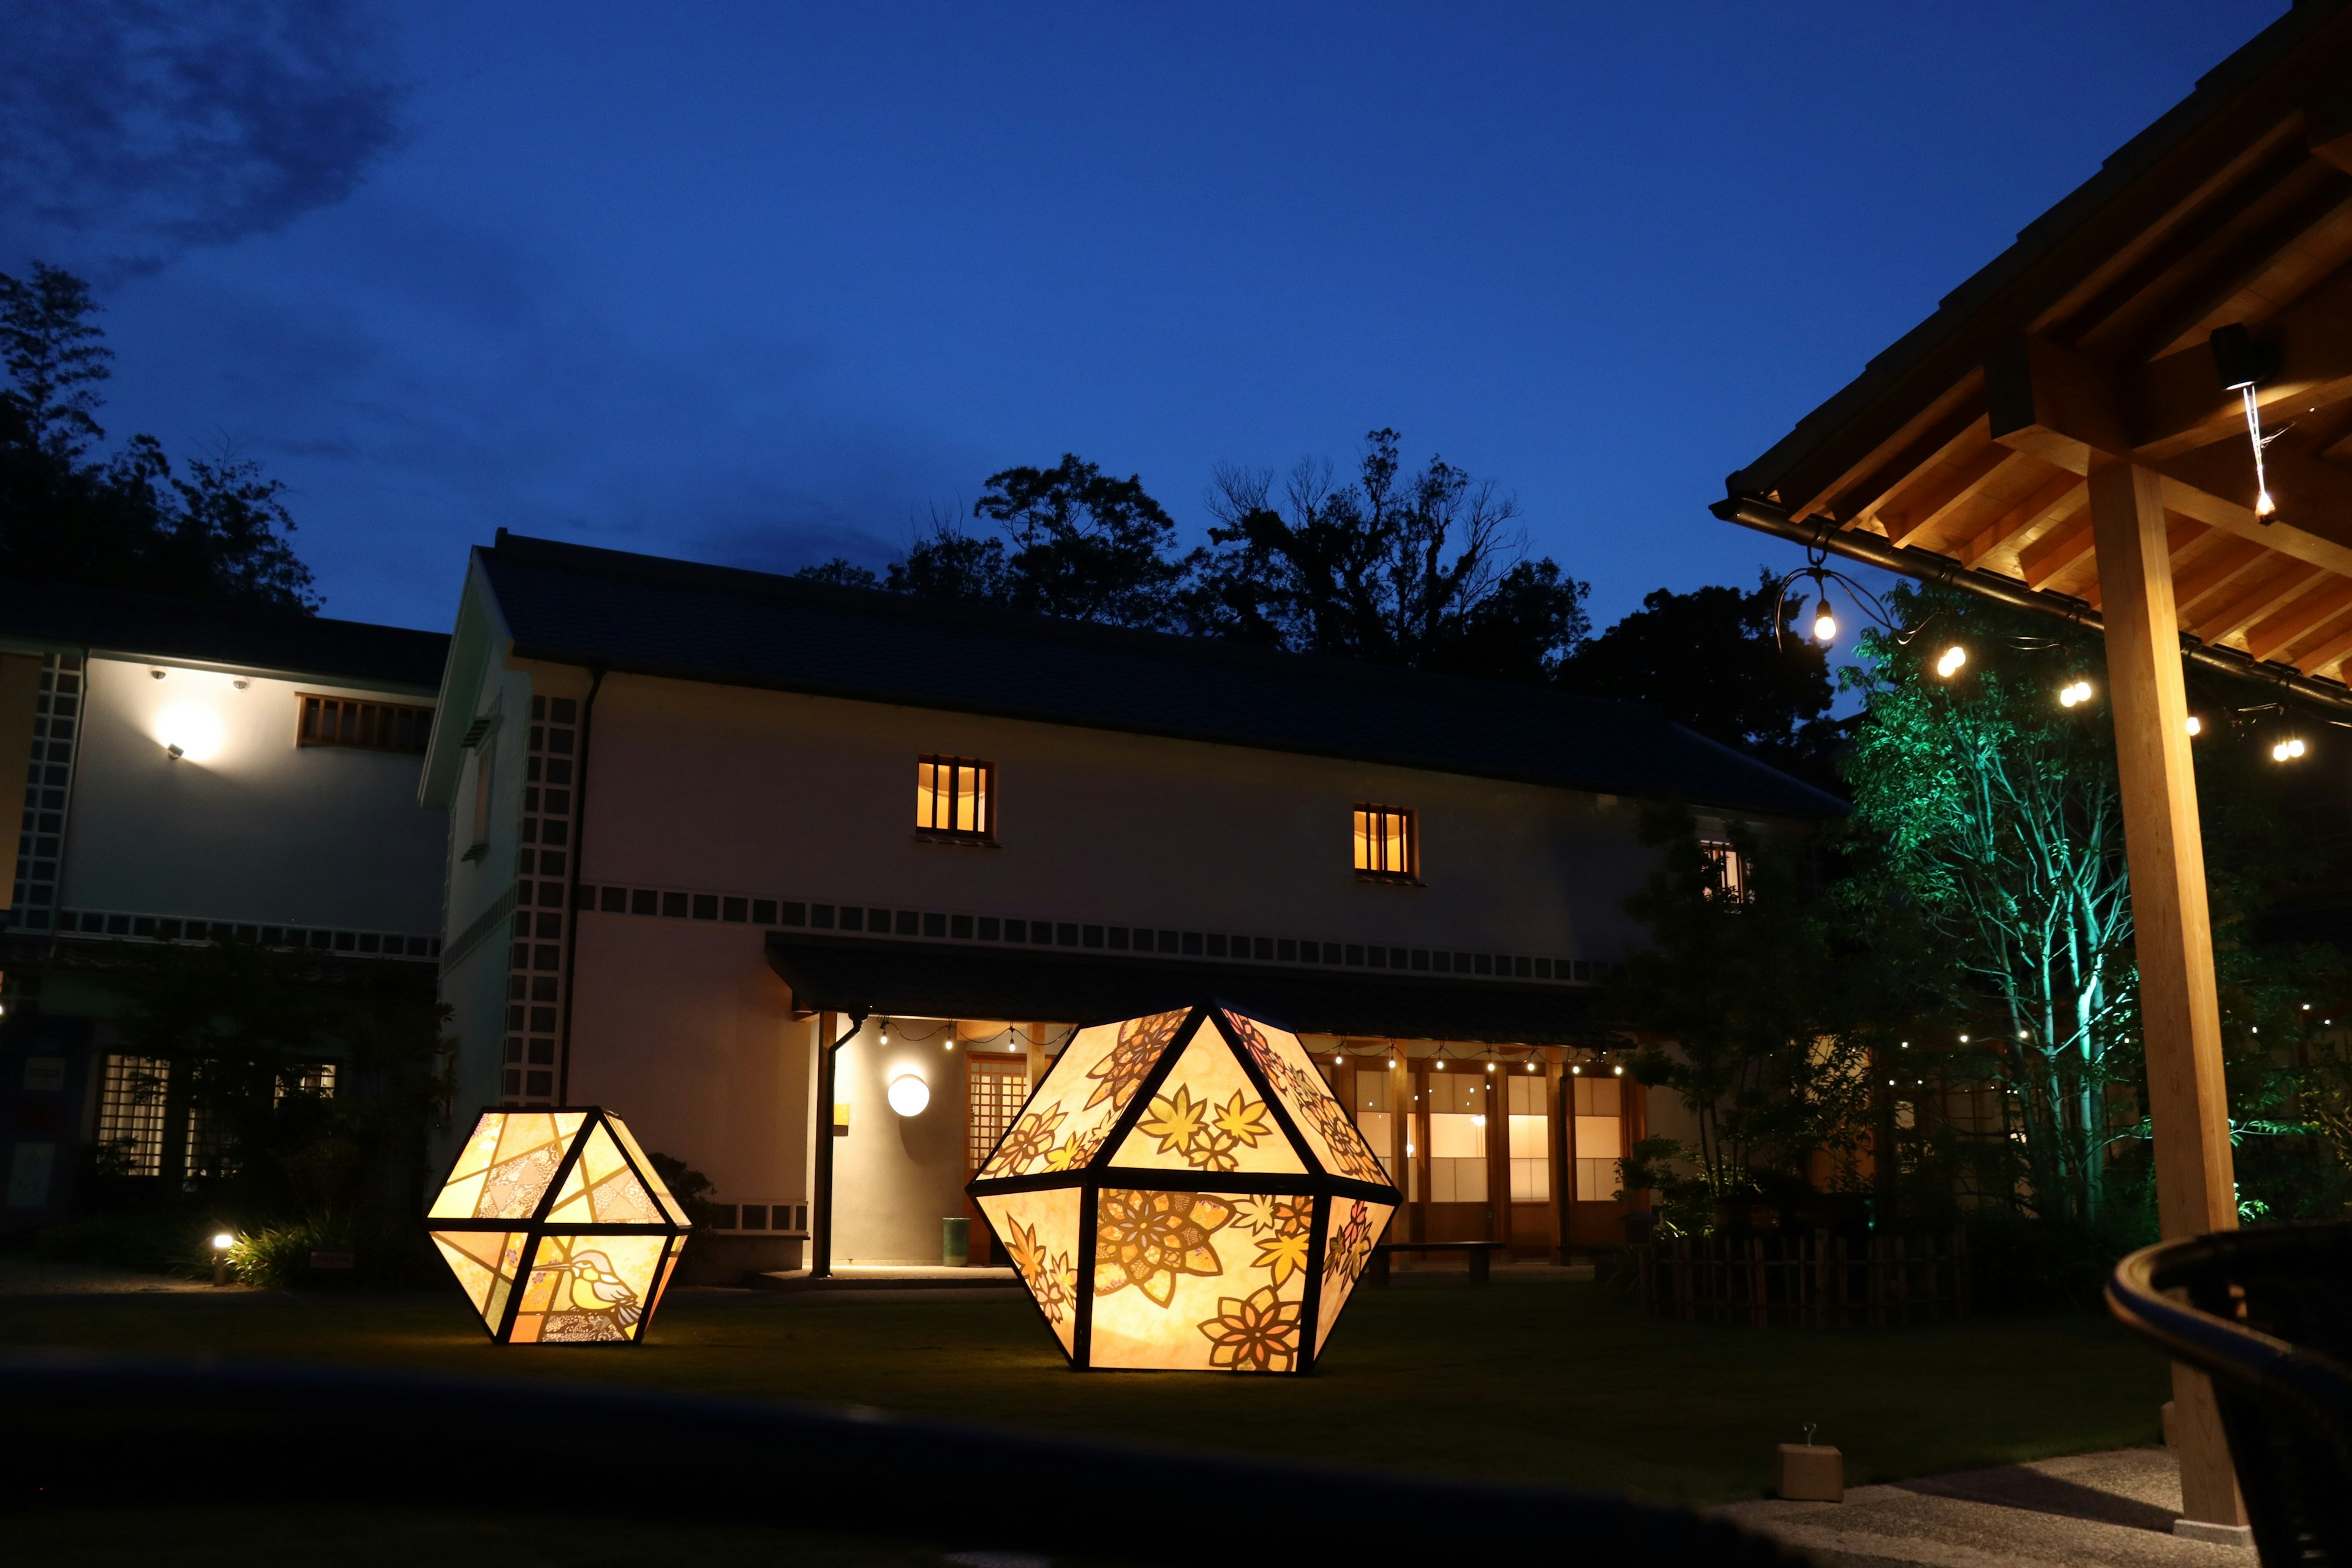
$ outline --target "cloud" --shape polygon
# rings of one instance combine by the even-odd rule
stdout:
[[[0,256],[16,262],[32,254],[104,278],[155,269],[193,247],[215,246],[279,228],[302,214],[342,201],[401,136],[401,109],[409,89],[389,70],[396,52],[386,16],[370,0],[215,0],[199,6],[148,0],[21,0],[0,19]]]

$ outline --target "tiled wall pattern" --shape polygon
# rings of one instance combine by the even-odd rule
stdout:
[[[1196,931],[759,898],[745,894],[584,884],[577,889],[577,907],[584,911],[701,921],[873,937],[1070,949],[1221,961],[1366,968],[1483,979],[1591,984],[1608,971],[1605,963],[1561,956],[1418,948],[1214,931]],[[563,883],[541,881],[534,893],[540,904],[560,908],[565,895]],[[535,896],[530,883],[523,883],[520,897],[526,903]]]
[[[534,696],[531,702],[518,868],[520,876],[511,934],[503,1094],[509,1104],[552,1105],[562,1087],[558,1058],[565,956],[563,897],[575,817],[574,782],[578,739],[578,704],[575,699]],[[543,902],[535,902],[530,895],[533,888],[544,889]]]
[[[281,926],[122,911],[65,910],[55,916],[59,935],[161,942],[197,943],[238,941],[280,951],[313,951],[339,955],[431,961],[440,957],[441,944],[438,938],[415,934]]]
[[[50,654],[43,658],[25,795],[12,909],[0,917],[7,925],[38,931],[52,929],[62,845],[70,795],[82,698],[82,662],[79,656]]]

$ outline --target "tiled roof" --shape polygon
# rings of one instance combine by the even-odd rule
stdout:
[[[519,655],[560,663],[1247,746],[1811,819],[1843,812],[1834,797],[1641,707],[1531,687],[1423,674],[1379,665],[1286,654],[1226,642],[1112,628],[514,536],[500,530],[496,545],[478,552]]]
[[[793,988],[798,1008],[891,1016],[988,1018],[1090,1025],[1213,999],[1303,1033],[1538,1045],[1609,1044],[1609,1033],[1591,1022],[1590,989],[1257,967],[812,938],[776,932],[767,938],[769,965]]]
[[[404,685],[428,690],[438,689],[450,640],[446,634],[325,618],[280,610],[59,583],[26,584],[0,578],[0,637],[58,647],[162,658],[173,658],[255,669]]]

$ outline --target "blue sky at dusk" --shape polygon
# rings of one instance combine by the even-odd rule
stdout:
[[[196,451],[227,437],[283,479],[331,616],[446,626],[469,546],[498,528],[780,571],[837,554],[880,565],[938,510],[967,510],[988,473],[1073,451],[1144,483],[1195,532],[1213,467],[1353,458],[1368,428],[1395,426],[1416,462],[1433,450],[1516,493],[1533,547],[1590,582],[1601,626],[1657,587],[1752,579],[1796,552],[1708,517],[1726,472],[1752,458],[2283,7],[2280,0],[1995,0],[1971,5],[404,5],[236,0],[156,26],[147,7],[29,2],[0,20],[0,270],[40,255],[100,284],[117,362],[105,423]]]

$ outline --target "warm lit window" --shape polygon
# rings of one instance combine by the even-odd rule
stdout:
[[[120,1173],[134,1176],[162,1175],[169,1064],[162,1058],[110,1054],[105,1058],[98,1118],[98,1143]]]
[[[966,1057],[968,1077],[968,1172],[978,1172],[1014,1121],[1030,1090],[1025,1058],[1008,1055],[970,1053]]]
[[[299,746],[338,747],[422,754],[426,751],[433,718],[433,709],[340,698],[304,695],[299,698]]]
[[[1433,1072],[1427,1080],[1430,1106],[1429,1199],[1433,1202],[1485,1204],[1488,1201],[1486,1146],[1487,1087],[1483,1076],[1467,1073],[1442,1074]]]
[[[1549,1200],[1549,1083],[1535,1074],[1508,1078],[1508,1136],[1512,1202],[1542,1202]]]
[[[1727,842],[1702,840],[1699,847],[1709,867],[1710,879],[1708,897],[1724,899],[1734,904],[1743,904],[1748,900],[1743,858],[1733,845]]]
[[[1392,1177],[1392,1143],[1394,1136],[1394,1116],[1390,1104],[1390,1079],[1386,1071],[1360,1069],[1355,1078],[1355,1118],[1357,1126],[1381,1163],[1382,1169]]]
[[[1353,810],[1354,866],[1360,876],[1399,880],[1415,880],[1418,870],[1414,812],[1360,803]]]
[[[992,837],[992,763],[962,757],[927,755],[918,758],[917,830],[925,837],[984,842]]]
[[[1612,1076],[1602,1078],[1579,1077],[1573,1080],[1575,1178],[1575,1198],[1581,1202],[1611,1201],[1622,1184],[1619,1165],[1622,1156],[1622,1080]]]

